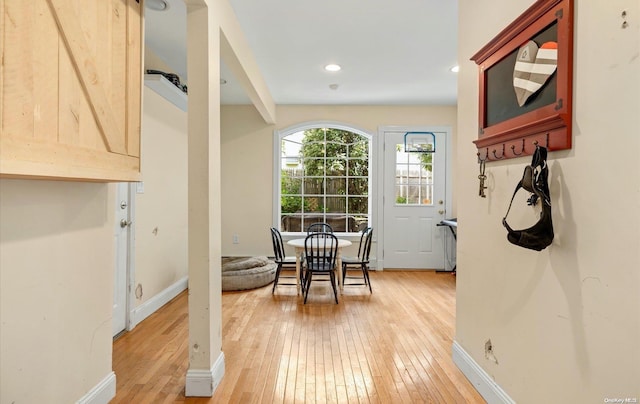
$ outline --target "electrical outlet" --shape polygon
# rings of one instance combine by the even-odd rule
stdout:
[[[239,244],[239,236],[238,234],[234,234],[233,237],[233,244]]]

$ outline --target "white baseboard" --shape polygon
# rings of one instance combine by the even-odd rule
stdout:
[[[107,404],[116,396],[116,376],[113,371],[95,386],[86,394],[82,398],[77,401],[77,404]]]
[[[220,383],[225,373],[225,367],[224,354],[222,351],[210,370],[196,370],[188,369],[186,377],[185,395],[188,397],[211,397]]]
[[[489,404],[499,403],[510,404],[515,404],[515,401],[511,399],[508,395],[491,377],[488,373],[478,365],[475,361],[462,347],[457,341],[454,341],[452,347],[452,357],[454,362],[457,366],[483,397]]]
[[[130,313],[129,331],[132,329],[145,319],[163,306],[174,298],[188,287],[188,276],[185,276],[164,290],[132,310]]]

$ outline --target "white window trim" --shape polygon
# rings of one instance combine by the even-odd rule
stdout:
[[[368,202],[369,220],[371,226],[376,227],[377,207],[377,187],[375,181],[377,177],[377,170],[375,162],[377,158],[378,148],[376,144],[374,135],[366,130],[353,125],[335,121],[310,121],[294,125],[278,130],[274,130],[273,143],[273,183],[272,188],[274,191],[272,218],[273,227],[280,228],[280,213],[281,185],[280,187],[281,175],[280,163],[281,155],[281,142],[283,138],[297,132],[317,128],[331,128],[353,132],[365,137],[369,140],[369,176],[368,180],[369,184],[369,198]],[[356,233],[336,233],[337,236],[348,239],[359,240],[360,232]],[[283,232],[282,235],[284,240],[295,238],[300,236],[303,232]]]

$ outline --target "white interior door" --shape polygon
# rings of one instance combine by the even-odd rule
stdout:
[[[425,148],[435,147],[435,153],[410,152],[405,150],[405,131],[386,131],[384,135],[384,215],[383,255],[385,268],[408,269],[444,269],[444,256],[442,228],[436,226],[445,216],[447,203],[445,199],[446,181],[446,132],[417,133],[410,135],[417,146],[425,142],[430,145],[432,138],[434,145]]]
[[[115,211],[114,238],[116,255],[114,273],[113,306],[112,332],[114,336],[125,330],[127,318],[127,273],[129,257],[130,217],[130,200],[129,183],[117,183],[117,190]]]

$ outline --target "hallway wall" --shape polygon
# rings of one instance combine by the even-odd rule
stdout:
[[[573,146],[571,150],[551,152],[548,157],[555,238],[553,244],[539,253],[509,244],[501,222],[514,189],[531,157],[526,157],[487,164],[488,187],[486,199],[478,197],[478,168],[475,145],[478,123],[478,68],[468,59],[534,2],[530,0],[480,2],[461,0],[459,4],[459,60],[458,123],[459,135],[457,182],[459,220],[456,341],[508,395],[518,403],[603,402],[607,398],[640,398],[640,214],[640,168],[638,156],[640,149],[640,4],[635,0],[575,1],[574,97]],[[515,229],[533,225],[537,217],[524,202],[524,191],[514,204],[521,208],[508,215]],[[484,354],[486,340],[491,340],[496,361]],[[621,10],[628,11],[628,28],[622,27]]]
[[[20,180],[0,179],[0,325],[0,403],[73,403],[111,374],[112,308],[113,273],[115,252],[115,186],[106,184],[54,181]]]
[[[145,303],[188,275],[187,234],[187,113],[178,108],[152,90],[145,86],[142,124],[141,169],[143,179],[144,191],[136,194],[135,240],[135,281],[133,287],[141,289],[142,296],[135,299],[132,309]]]

